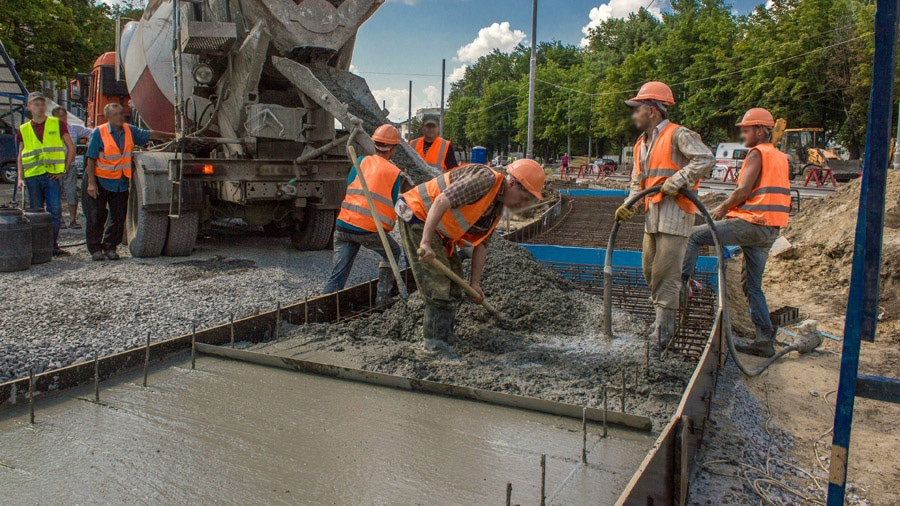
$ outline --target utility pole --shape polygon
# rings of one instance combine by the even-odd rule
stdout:
[[[412,100],[412,80],[409,81],[408,105],[408,109],[407,132],[407,141],[410,141],[412,136],[411,125]]]
[[[444,131],[444,127],[445,91],[446,69],[446,59],[442,59],[442,71],[441,78],[442,76],[441,91],[440,114],[440,136],[443,137]]]
[[[536,78],[536,34],[537,0],[533,0],[532,18],[530,68],[529,83],[528,112],[527,140],[526,153],[525,158],[534,159],[533,149],[534,131],[535,84]]]
[[[588,139],[588,146],[587,163],[591,165],[592,149],[592,117],[593,99],[592,95],[590,99],[589,116]]]

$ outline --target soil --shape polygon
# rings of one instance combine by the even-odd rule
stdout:
[[[259,351],[324,361],[363,369],[505,392],[582,405],[598,406],[600,385],[610,383],[610,409],[620,409],[621,374],[626,376],[626,412],[651,417],[658,431],[676,406],[695,364],[675,358],[657,361],[655,344],[651,349],[650,375],[645,368],[647,329],[624,314],[613,313],[615,339],[609,340],[599,336],[602,303],[599,299],[580,292],[568,281],[535,261],[525,249],[495,236],[491,243],[482,285],[489,299],[505,317],[502,326],[479,306],[469,303],[463,304],[456,318],[454,350],[463,358],[460,362],[436,360],[421,351],[421,329],[424,304],[416,293],[380,314],[335,324],[312,325],[291,329],[277,341],[256,346]]]
[[[779,257],[769,257],[764,287],[771,311],[786,305],[800,308],[801,318],[817,319],[819,330],[842,337],[850,275],[860,184],[856,181],[841,187],[828,197],[803,203],[802,212],[793,217],[783,234],[794,246]],[[802,355],[793,353],[778,361],[757,378],[721,376],[716,401],[731,402],[728,384],[737,384],[751,393],[760,406],[767,406],[771,414],[770,429],[782,429],[791,435],[792,443],[772,455],[792,461],[816,477],[817,482],[809,478],[794,478],[811,496],[824,497],[817,488],[827,486],[827,473],[830,463],[831,432],[841,360],[841,343],[826,338],[818,352]],[[899,405],[857,398],[855,405],[849,460],[847,502],[851,504],[892,505],[900,504],[900,411]],[[861,343],[859,373],[900,377],[900,229],[900,173],[889,171],[881,284],[881,304],[882,316],[874,343]],[[758,453],[768,440],[752,443],[747,428],[718,424],[707,435],[698,462],[720,458],[741,463],[749,451]],[[720,504],[727,490],[740,491],[734,504],[759,504],[759,499],[743,480],[702,473],[692,489],[692,502],[700,504]],[[763,360],[742,355],[743,360],[753,368]],[[748,448],[729,446],[733,440],[750,441]],[[714,406],[714,418],[719,419],[729,414]],[[731,291],[733,282],[736,276],[730,275],[728,284]],[[743,299],[742,295],[730,296],[728,300]],[[782,333],[779,339],[791,339]]]

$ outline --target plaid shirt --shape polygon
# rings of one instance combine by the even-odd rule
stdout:
[[[496,180],[496,173],[486,165],[474,164],[459,168],[450,172],[450,184],[443,192],[453,208],[457,208],[475,203],[489,193]],[[503,214],[504,206],[495,199],[492,204],[470,230],[475,233],[486,232],[497,218]],[[502,195],[505,187],[501,186],[498,198]]]

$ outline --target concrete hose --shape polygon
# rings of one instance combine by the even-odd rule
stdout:
[[[797,350],[797,346],[788,346],[768,359],[756,369],[749,369],[741,361],[735,347],[727,304],[724,257],[714,220],[694,192],[681,188],[678,193],[691,201],[699,210],[710,228],[714,243],[717,259],[718,301],[718,311],[725,334],[726,341],[730,355],[739,369],[747,376],[757,376],[778,359],[791,352]],[[603,332],[605,336],[612,337],[612,303],[611,299],[612,285],[612,256],[620,223],[617,219],[612,227],[607,246],[604,264],[604,324]],[[626,199],[624,206],[631,208],[644,197],[655,194],[661,191],[662,185],[657,185],[638,192]]]

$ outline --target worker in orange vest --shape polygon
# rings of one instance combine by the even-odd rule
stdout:
[[[462,268],[457,246],[472,245],[470,285],[480,296],[472,302],[480,303],[485,297],[480,285],[491,235],[499,222],[505,207],[515,210],[525,207],[536,199],[542,199],[542,190],[546,176],[542,167],[535,160],[523,159],[508,166],[506,175],[479,164],[471,164],[439,176],[403,194],[396,207],[404,249],[408,258],[420,293],[426,304],[423,325],[424,348],[429,353],[453,360],[459,360],[449,343],[453,321],[462,293],[461,288],[429,262],[436,260],[461,276]]]
[[[743,291],[749,302],[751,317],[755,327],[755,339],[751,341],[738,341],[735,346],[738,351],[764,357],[774,356],[774,338],[777,330],[772,324],[765,296],[762,290],[762,280],[770,248],[779,235],[781,229],[787,226],[791,207],[789,162],[787,156],[772,145],[772,133],[775,123],[772,113],[762,108],[754,108],[747,111],[737,126],[741,126],[741,138],[745,146],[750,149],[743,163],[737,182],[737,187],[728,198],[711,212],[721,245],[740,246],[743,254],[742,283]],[[693,274],[700,246],[714,244],[709,226],[705,224],[694,228],[689,241],[683,267],[683,280],[688,281]]]
[[[332,273],[324,289],[325,294],[344,289],[360,247],[365,247],[377,253],[382,259],[379,265],[376,305],[381,306],[387,301],[394,286],[394,278],[386,251],[378,233],[376,219],[372,214],[355,167],[349,174],[347,191],[337,218],[334,236],[334,264]],[[399,168],[389,161],[395,154],[401,141],[400,134],[394,126],[386,124],[377,128],[372,136],[377,152],[373,155],[360,158],[359,165],[374,203],[378,221],[387,233],[394,229],[396,221],[394,206],[398,199],[405,180]],[[391,255],[398,260],[402,249],[391,236],[387,235]]]
[[[698,134],[668,120],[668,107],[675,103],[671,89],[663,83],[654,81],[643,85],[635,97],[625,102],[632,110],[632,120],[642,133],[633,149],[635,153],[630,185],[631,195],[650,187],[662,185],[662,191],[643,200],[646,213],[642,260],[644,277],[650,289],[652,303],[655,307],[656,315],[651,335],[664,348],[674,336],[676,308],[678,308],[681,289],[681,268],[688,239],[693,229],[695,207],[686,197],[677,194],[681,189],[696,190],[701,179],[708,174],[715,164],[715,158]],[[635,211],[622,205],[615,213],[617,221],[627,221]]]
[[[433,115],[424,116],[422,123],[422,137],[410,141],[410,145],[427,164],[443,172],[446,172],[457,168],[459,164],[451,147],[451,141],[439,137],[439,118]]]
[[[173,140],[175,134],[141,129],[125,123],[124,109],[120,104],[111,103],[104,106],[104,114],[109,122],[95,128],[91,136],[86,155],[86,165],[83,183],[82,205],[86,220],[85,229],[87,247],[94,261],[120,260],[116,248],[122,241],[127,210],[129,190],[133,164],[132,156],[135,146],[141,146],[152,140]]]

